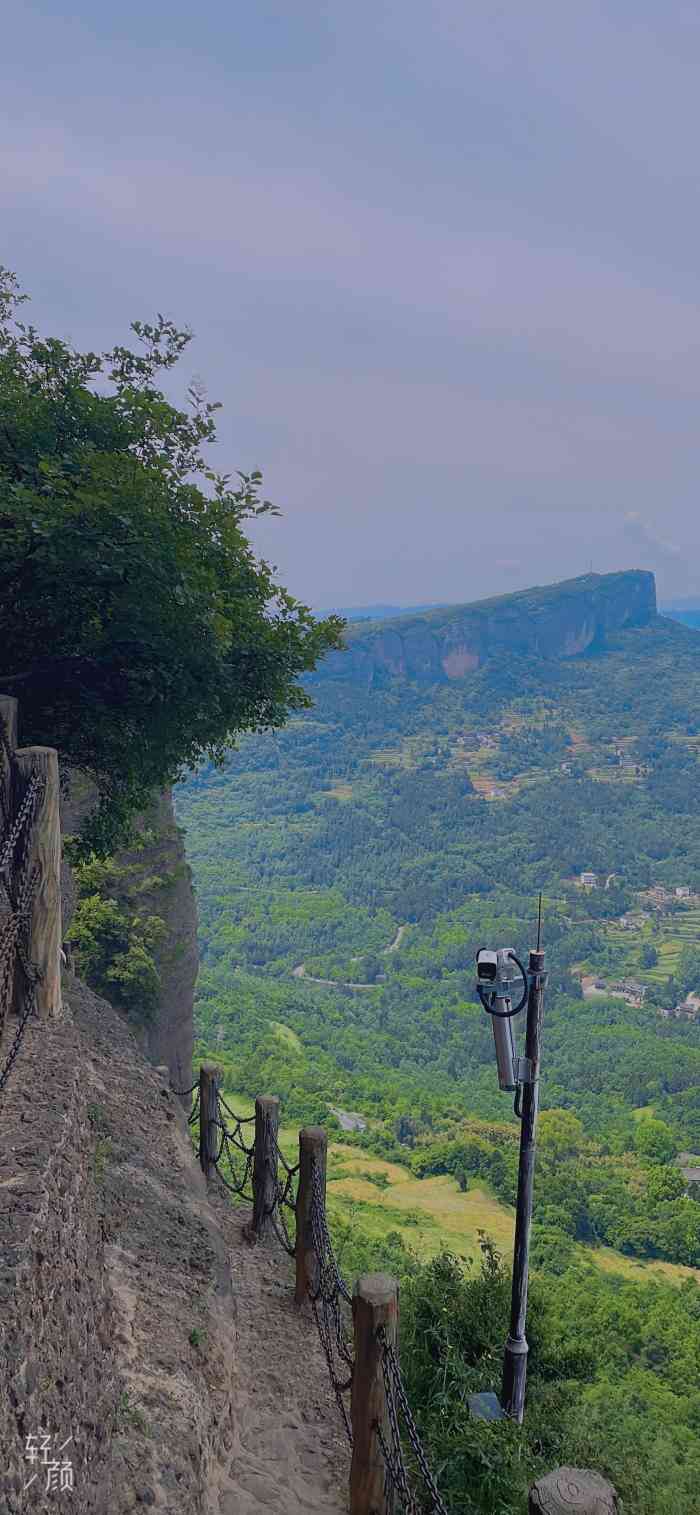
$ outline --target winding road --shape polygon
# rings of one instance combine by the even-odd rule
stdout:
[[[292,976],[298,979],[304,979],[308,982],[328,987],[349,989],[355,991],[365,992],[374,990],[382,980],[383,976],[372,984],[338,981],[317,977],[307,974],[305,964],[301,963],[292,969]],[[395,937],[389,945],[382,950],[383,956],[396,951],[399,947],[404,935],[409,928],[407,923],[398,926]],[[355,957],[353,961],[359,960]]]

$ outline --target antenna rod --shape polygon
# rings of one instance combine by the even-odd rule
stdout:
[[[542,909],[542,892],[539,893],[538,916],[537,945],[536,949],[539,953],[541,946]]]

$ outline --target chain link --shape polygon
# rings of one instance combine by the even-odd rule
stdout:
[[[296,1256],[296,1234],[292,1242],[285,1210],[294,1215],[296,1220],[296,1191],[294,1185],[299,1173],[299,1163],[293,1166],[288,1163],[277,1143],[275,1143],[275,1160],[268,1159],[268,1169],[272,1182],[273,1199],[266,1212],[270,1219],[274,1232],[284,1251],[291,1257]],[[279,1173],[280,1164],[284,1171],[284,1180],[280,1182]]]
[[[217,1118],[215,1123],[221,1132],[219,1147],[215,1160],[216,1171],[227,1189],[250,1204],[254,1204],[254,1197],[250,1186],[255,1152],[255,1141],[250,1146],[245,1143],[242,1132],[242,1127],[255,1121],[255,1117],[240,1117],[233,1111],[221,1095],[217,1091]],[[231,1148],[235,1148],[244,1158],[243,1174],[239,1179],[236,1174],[236,1168]],[[230,1177],[226,1177],[220,1166],[220,1159],[225,1151]],[[233,1131],[229,1131],[225,1121],[221,1117],[224,1111],[235,1122]]]
[[[33,774],[22,801],[20,808],[0,853],[0,873],[5,873],[9,868],[19,839],[25,826],[32,815],[34,802],[41,786],[39,775]]]
[[[388,1341],[384,1327],[380,1327],[377,1334],[382,1354],[382,1370],[392,1447],[387,1446],[383,1428],[378,1422],[375,1427],[384,1459],[387,1492],[396,1492],[406,1515],[420,1515],[424,1507],[410,1488],[401,1438],[399,1419],[400,1412],[411,1449],[430,1500],[428,1508],[429,1515],[449,1515],[429,1466],[408,1400],[401,1376],[398,1360],[393,1347]]]
[[[0,1076],[0,1091],[1,1093],[8,1079],[22,1042],[25,1029],[31,1014],[36,1011],[36,1002],[33,987],[27,995],[23,1014],[21,1018],[11,1047]]]
[[[343,1395],[351,1388],[354,1370],[354,1360],[348,1336],[348,1325],[343,1313],[343,1306],[351,1305],[351,1297],[337,1264],[328,1226],[322,1177],[319,1165],[314,1161],[312,1165],[310,1220],[313,1244],[318,1270],[317,1283],[308,1290],[313,1312],[327,1364],[332,1385],[348,1438],[352,1445],[352,1431],[347,1408]]]
[[[4,777],[0,787],[2,798],[2,817],[6,834],[0,846],[0,888],[7,917],[0,928],[0,1041],[3,1036],[15,982],[15,968],[18,964],[24,979],[23,1006],[18,1026],[0,1075],[0,1093],[4,1089],[18,1054],[30,1015],[37,1012],[36,986],[42,976],[29,958],[28,949],[32,906],[40,881],[40,868],[36,866],[30,871],[29,865],[33,822],[44,786],[41,777],[35,772],[30,775],[15,818],[11,825],[9,806],[6,799]],[[0,746],[2,750],[3,768],[11,780],[16,781],[17,767],[8,739],[4,721],[0,717]],[[13,783],[7,786],[10,791],[17,786]]]

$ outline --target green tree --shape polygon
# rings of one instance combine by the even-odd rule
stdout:
[[[644,1118],[638,1124],[635,1134],[635,1147],[639,1156],[646,1162],[658,1165],[670,1162],[677,1153],[677,1142],[671,1129],[664,1121],[652,1118]]]
[[[539,1143],[542,1155],[556,1162],[566,1158],[575,1156],[580,1152],[584,1142],[584,1132],[582,1122],[571,1112],[557,1107],[542,1112],[539,1123]]]
[[[218,762],[236,732],[282,726],[289,711],[311,703],[298,681],[329,648],[339,646],[342,623],[336,616],[320,621],[276,582],[269,564],[255,558],[244,523],[274,508],[260,497],[261,475],[256,471],[231,478],[208,467],[202,450],[215,440],[215,410],[198,385],[190,384],[186,411],[169,402],[157,381],[181,359],[191,335],[159,315],[155,323],[132,322],[141,352],[120,345],[103,354],[83,353],[19,320],[20,294],[15,276],[0,268],[0,527],[4,549],[0,569],[0,683],[21,698],[23,741],[56,745],[68,763],[88,773],[97,783],[101,806],[88,840],[102,849],[113,847],[149,794],[206,754]]]
[[[649,1167],[647,1173],[646,1190],[649,1201],[655,1204],[666,1202],[681,1198],[685,1191],[685,1181],[680,1168],[670,1164]]]

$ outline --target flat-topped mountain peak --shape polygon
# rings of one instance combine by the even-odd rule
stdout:
[[[459,679],[481,667],[488,659],[508,653],[553,658],[571,658],[605,642],[608,633],[650,623],[657,615],[655,576],[646,570],[631,570],[602,575],[595,574],[469,603],[404,614],[391,619],[350,625],[346,632],[347,651],[330,653],[316,676],[342,676],[370,684],[383,677],[404,677],[434,682]]]

